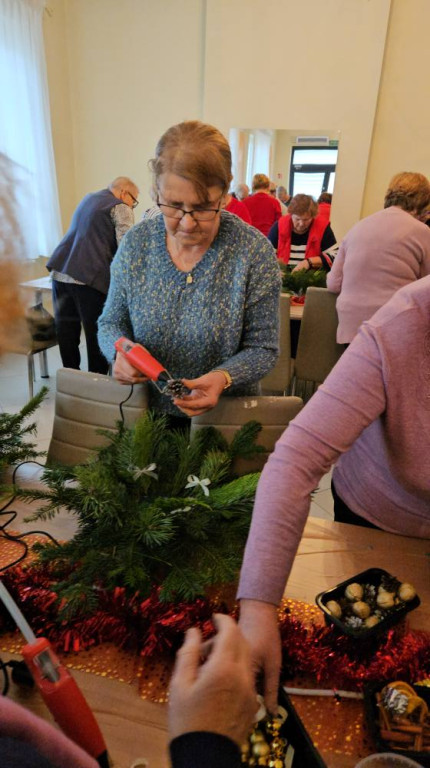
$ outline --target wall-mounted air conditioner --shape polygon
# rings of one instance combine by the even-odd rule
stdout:
[[[296,136],[296,144],[304,146],[309,145],[307,146],[313,145],[328,146],[330,140],[328,136]]]

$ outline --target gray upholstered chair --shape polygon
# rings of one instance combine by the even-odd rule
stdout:
[[[275,366],[261,381],[262,395],[282,395],[289,390],[291,379],[291,347],[290,324],[290,296],[283,293],[280,297],[280,354],[277,362]]]
[[[124,402],[130,393],[130,386],[125,386],[108,376],[69,369],[60,369],[57,373],[57,383],[53,431],[48,452],[47,464],[59,463],[70,465],[83,462],[94,453],[96,449],[107,443],[107,438],[97,433],[100,428],[113,431],[121,417],[120,404]],[[147,408],[148,401],[147,384],[136,385],[130,399],[123,405],[124,423],[128,426],[132,425]]]
[[[257,454],[254,458],[247,460],[241,459],[236,462],[235,471],[239,474],[243,474],[261,469],[273,449],[276,442],[289,423],[299,412],[303,406],[303,402],[299,397],[251,396],[247,397],[222,397],[214,409],[192,419],[191,432],[209,426],[215,426],[223,435],[230,443],[236,431],[245,423],[252,420],[258,421],[263,426],[256,443],[267,449],[265,453]]]
[[[330,292],[326,288],[310,287],[307,291],[300,331],[292,381],[292,394],[299,394],[305,401],[311,396],[319,384],[323,382],[344,351],[344,346],[336,343],[336,335],[338,320],[336,309],[336,295]]]

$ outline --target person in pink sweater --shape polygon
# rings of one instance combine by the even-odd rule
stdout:
[[[403,287],[368,321],[363,324],[352,343],[315,394],[282,435],[264,468],[257,490],[251,526],[242,567],[238,596],[240,600],[241,628],[250,643],[255,664],[264,671],[266,704],[274,710],[280,669],[280,645],[277,624],[277,608],[291,569],[309,511],[310,495],[322,476],[334,463],[335,519],[374,526],[399,535],[430,538],[430,276]]]
[[[331,270],[327,276],[327,287],[329,291],[339,294],[336,304],[339,321],[337,332],[337,343],[347,343],[351,342],[363,321],[368,319],[401,287],[430,273],[430,229],[417,219],[430,207],[430,183],[426,177],[417,173],[399,173],[391,180],[384,201],[384,209],[360,221],[348,232],[341,245]]]

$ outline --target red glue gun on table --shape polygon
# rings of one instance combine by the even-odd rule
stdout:
[[[25,618],[4,585],[0,581],[0,598],[28,643],[22,648],[22,655],[49,710],[64,733],[96,760],[102,768],[109,768],[110,763],[105,743],[99,727],[89,706],[74,679],[58,659],[46,638],[36,638]]]
[[[190,390],[184,385],[180,379],[173,379],[165,368],[141,345],[130,341],[124,337],[120,337],[115,343],[115,349],[128,360],[131,365],[150,379],[161,393],[171,396],[173,398],[179,398],[186,394],[190,394]]]

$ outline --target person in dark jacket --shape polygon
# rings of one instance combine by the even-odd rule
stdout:
[[[47,264],[47,269],[52,272],[53,284],[53,300],[57,334],[63,367],[79,369],[81,361],[79,347],[82,326],[86,339],[89,371],[105,374],[108,370],[108,363],[100,351],[97,339],[97,321],[103,309],[110,282],[110,265],[122,237],[134,223],[133,210],[138,203],[139,188],[128,177],[117,177],[108,188],[86,195],[75,210],[69,229],[53,253]]]

